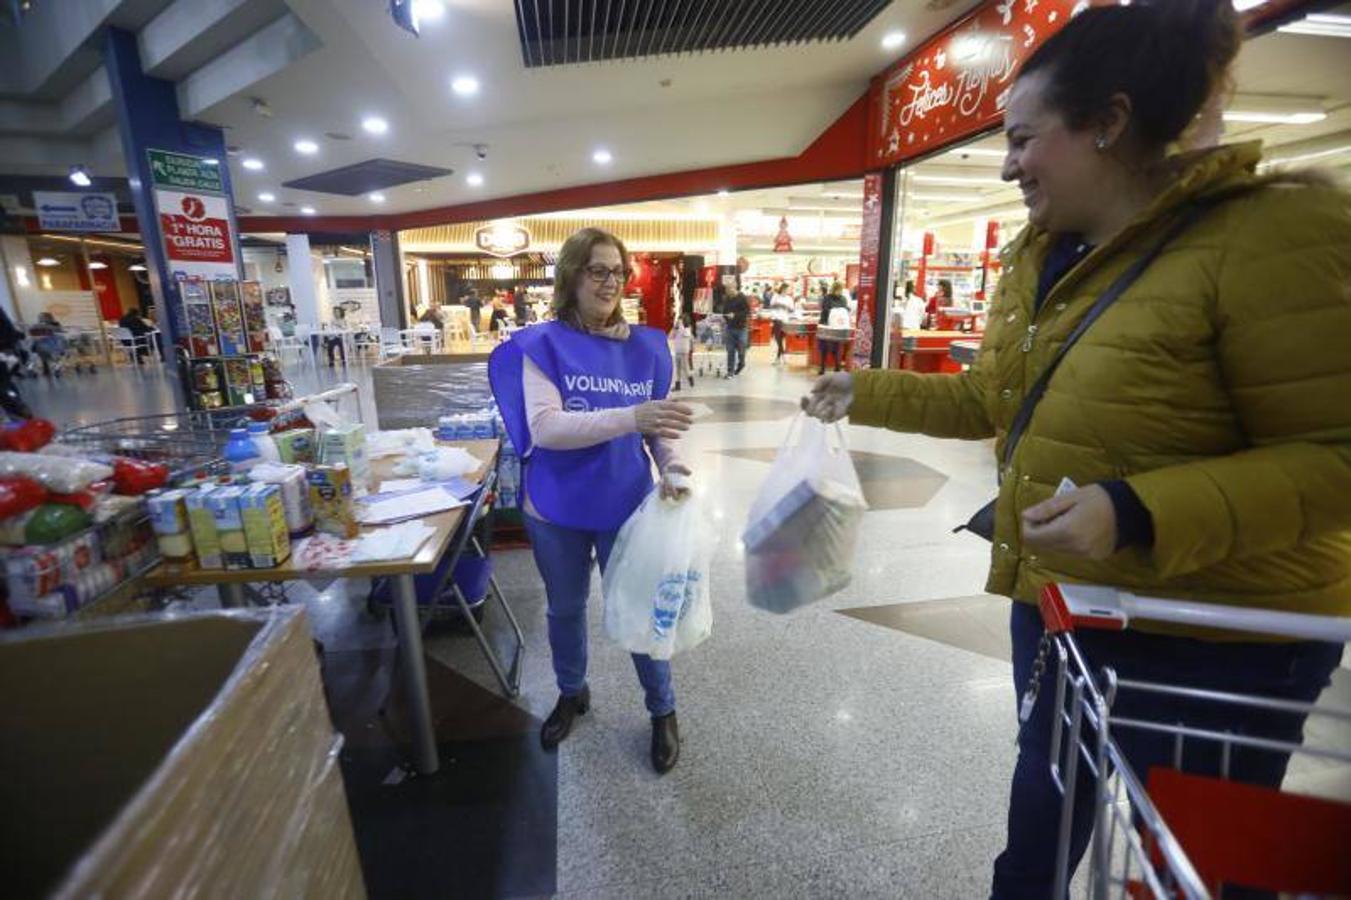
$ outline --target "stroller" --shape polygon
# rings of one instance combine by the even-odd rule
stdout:
[[[696,348],[693,354],[693,367],[698,375],[703,376],[706,372],[721,378],[725,373],[726,364],[725,333],[725,317],[720,314],[710,314],[696,324]]]

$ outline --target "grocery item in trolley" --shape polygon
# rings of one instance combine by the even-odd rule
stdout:
[[[32,478],[54,493],[69,494],[85,489],[92,483],[108,479],[113,476],[113,467],[76,457],[42,454],[0,452],[0,475],[20,475]]]
[[[157,544],[163,557],[170,562],[183,562],[193,556],[193,546],[189,530],[186,500],[192,492],[184,489],[172,489],[152,493],[146,497],[146,505],[151,526],[156,535]]]
[[[291,536],[295,537],[309,531],[314,525],[314,515],[304,466],[272,463],[264,463],[254,466],[249,472],[250,481],[275,485],[279,488],[286,525]]]
[[[212,516],[219,541],[225,569],[242,569],[251,567],[244,530],[240,501],[246,489],[237,485],[225,485],[212,492],[206,499],[206,506]]]
[[[9,607],[16,615],[48,618],[61,616],[89,602],[103,590],[102,578],[94,579],[89,575],[102,560],[98,535],[93,532],[85,532],[63,542],[49,546],[28,546],[9,551],[3,556]]]
[[[867,503],[838,425],[832,426],[838,442],[832,446],[829,435],[832,428],[800,414],[775,459],[770,474],[752,506],[743,539],[746,550],[747,595],[752,605],[781,614],[844,589],[851,580],[857,540]],[[800,427],[797,442],[792,442],[793,427]]]

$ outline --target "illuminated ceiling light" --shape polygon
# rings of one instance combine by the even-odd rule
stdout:
[[[93,183],[86,167],[82,165],[75,165],[70,168],[69,173],[69,180],[74,184],[80,187],[88,187]]]
[[[1236,12],[1245,12],[1263,5],[1269,0],[1233,0],[1233,6]]]
[[[317,143],[312,140],[306,139],[298,139],[293,145],[294,150],[298,153],[305,155],[312,155],[318,152],[319,147]]]
[[[314,207],[308,205],[300,207],[300,212],[304,215],[315,215],[316,211]]]
[[[96,260],[88,262],[88,268],[94,270],[100,270],[108,268],[107,263]]]
[[[1229,122],[1271,124],[1304,125],[1323,121],[1327,118],[1327,114],[1320,111],[1292,112],[1287,113],[1237,110],[1230,110],[1223,113],[1224,120]]]
[[[276,198],[274,194],[270,192],[262,192],[257,195],[257,199],[261,202],[266,203],[270,203],[274,202]]]
[[[216,158],[204,158],[203,163],[208,166],[218,166],[220,161]]]
[[[412,0],[414,19],[419,23],[431,22],[440,20],[445,15],[445,7],[442,0]]]
[[[468,97],[476,95],[480,89],[480,84],[477,78],[469,75],[460,75],[453,79],[451,85],[452,91],[457,95],[463,97]]]
[[[730,196],[730,190],[726,189],[722,189],[717,192],[717,197],[725,197]]]
[[[895,50],[902,46],[907,40],[907,35],[902,31],[891,31],[884,35],[881,41],[882,48],[886,50]]]
[[[985,186],[1006,186],[1005,182],[998,178],[991,177],[930,175],[915,175],[912,180],[917,183],[930,184],[939,184]]]
[[[362,128],[368,133],[375,135],[382,135],[387,133],[389,127],[387,121],[377,116],[369,116],[362,120]]]
[[[44,257],[36,260],[36,265],[43,267],[53,267],[58,266],[61,264],[59,260],[53,257]]]
[[[147,271],[147,267],[141,263],[133,263],[132,265],[128,266],[128,270],[134,272],[143,272]]]
[[[1310,36],[1318,36],[1351,38],[1351,16],[1328,14],[1309,14],[1303,20],[1279,27],[1278,31],[1286,33]]]
[[[260,171],[265,168],[264,164],[261,160],[251,157],[241,159],[241,166],[246,169],[252,171]]]
[[[484,177],[480,174],[476,172],[470,172],[466,177],[466,183],[472,187],[478,187],[483,185],[484,181]]]
[[[607,149],[601,148],[593,152],[592,158],[594,163],[601,165],[607,165],[611,163],[613,159],[611,152]]]
[[[374,192],[368,195],[369,200],[374,203],[380,204],[385,202],[386,198],[384,194],[379,192]]]

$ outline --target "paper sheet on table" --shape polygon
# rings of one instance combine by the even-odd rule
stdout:
[[[379,486],[379,495],[394,494],[401,494],[413,491],[420,491],[434,486],[439,487],[451,494],[455,499],[463,500],[474,494],[480,488],[480,483],[462,478],[454,478],[441,481],[430,482],[424,481],[419,478],[402,478],[383,481]]]
[[[385,561],[410,558],[416,554],[420,548],[435,532],[434,527],[418,522],[408,522],[381,529],[363,535],[349,557],[352,563]]]
[[[388,496],[383,494],[365,499],[357,504],[357,520],[364,524],[390,524],[418,518],[466,505],[465,501],[457,499],[440,487],[433,486],[424,490]]]

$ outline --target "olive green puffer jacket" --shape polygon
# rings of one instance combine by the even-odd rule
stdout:
[[[1181,176],[1138,220],[1068,273],[1034,313],[1038,276],[1050,242],[1048,234],[1028,228],[1004,250],[1005,274],[990,310],[982,348],[972,368],[958,376],[875,370],[857,374],[850,421],[948,438],[996,438],[997,454],[1026,392],[1097,296],[1162,235],[1184,205],[1198,198],[1224,199],[1170,245],[1127,292],[1086,332],[1055,373],[1001,483],[988,591],[1031,602],[1049,580],[1114,585],[1148,595],[1351,616],[1351,195],[1313,178],[1258,177],[1259,144],[1221,147],[1175,160]],[[1023,551],[1019,511],[1051,497],[1063,476],[1081,485],[1126,478],[1152,516],[1156,538],[1152,548],[1127,548],[1100,562]]]

